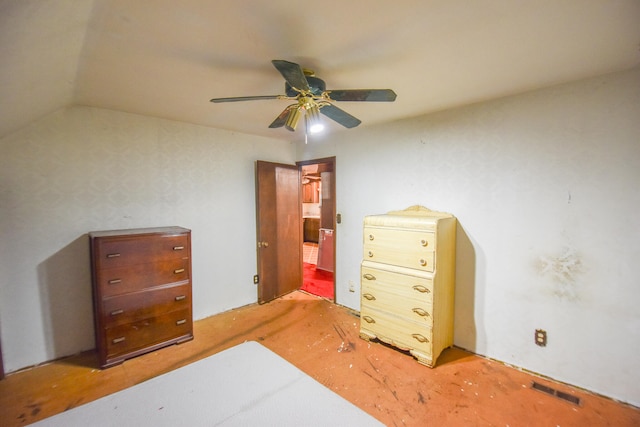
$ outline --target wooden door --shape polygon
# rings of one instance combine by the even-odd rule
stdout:
[[[300,288],[302,282],[302,235],[301,194],[298,166],[260,161],[256,161],[257,256],[259,280],[258,287],[258,303],[264,303]]]

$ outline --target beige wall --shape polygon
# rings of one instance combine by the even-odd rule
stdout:
[[[340,303],[359,309],[359,292],[348,292],[349,280],[359,285],[363,217],[419,204],[455,214],[459,220],[455,339],[458,346],[634,404],[640,405],[640,375],[637,362],[640,351],[640,279],[640,229],[638,218],[640,200],[640,69],[638,69],[381,126],[368,128],[298,145],[298,158],[306,159],[336,156],[337,211],[343,216],[337,231],[337,298]],[[548,347],[534,345],[534,332],[538,327],[548,331]]]
[[[0,139],[0,245],[0,319],[5,369],[10,371],[94,347],[89,261],[88,231],[98,230],[177,225],[192,229],[194,317],[198,319],[256,301],[256,288],[252,280],[256,270],[255,239],[254,161],[258,159],[293,163],[295,149],[290,143],[100,109],[78,107],[58,111],[10,136]]]
[[[337,208],[343,219],[337,230],[337,302],[359,309],[358,292],[348,292],[349,280],[359,285],[363,216],[418,204],[453,213],[459,218],[455,342],[458,346],[640,406],[640,377],[636,362],[640,349],[640,313],[635,306],[640,297],[640,230],[636,216],[640,201],[640,70],[620,73],[377,127],[362,128],[299,145],[111,111],[80,107],[62,110],[0,140],[0,268],[0,320],[5,366],[8,371],[93,347],[87,232],[92,230],[178,224],[193,229],[194,311],[197,319],[255,301],[255,272],[254,159],[282,162],[336,156]],[[550,343],[544,349],[533,344],[534,329],[547,329]]]

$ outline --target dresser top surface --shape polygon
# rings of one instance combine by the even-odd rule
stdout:
[[[90,238],[102,237],[125,236],[141,235],[164,234],[183,234],[188,233],[192,230],[177,226],[169,226],[167,227],[137,228],[133,229],[108,230],[102,231],[95,231],[88,233]]]

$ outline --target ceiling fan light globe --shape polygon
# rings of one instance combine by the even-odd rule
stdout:
[[[321,123],[314,123],[316,124],[311,124],[309,127],[309,133],[311,133],[313,134],[322,132],[324,129],[324,125]]]

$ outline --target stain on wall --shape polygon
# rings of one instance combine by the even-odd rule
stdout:
[[[575,301],[580,300],[580,291],[577,280],[578,276],[584,272],[584,267],[580,257],[574,248],[566,247],[561,250],[560,254],[543,256],[538,259],[536,265],[539,274],[546,279],[552,295],[562,300]]]

